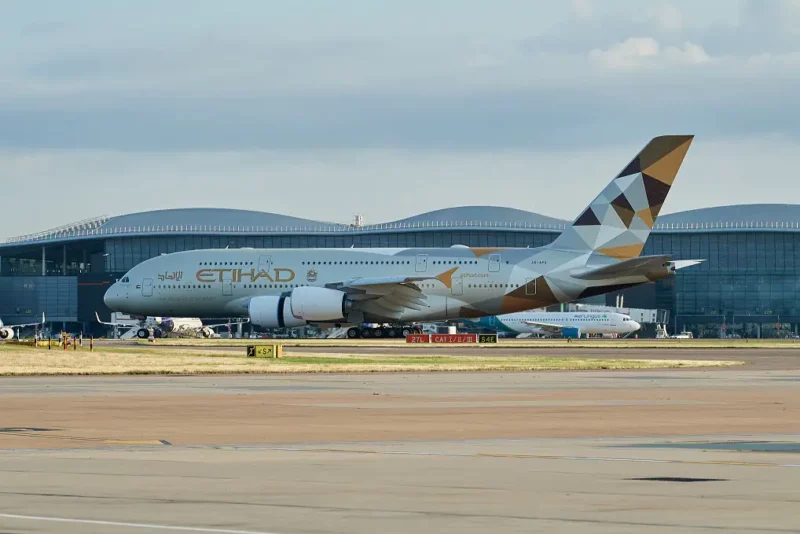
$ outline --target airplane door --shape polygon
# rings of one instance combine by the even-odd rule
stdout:
[[[233,292],[232,289],[232,273],[229,271],[222,271],[222,292],[223,296],[232,296]]]
[[[271,268],[271,256],[260,256],[259,259],[257,272],[266,271],[264,272],[269,272]]]
[[[145,297],[151,297],[153,294],[153,278],[148,278],[143,280],[142,289],[142,295]]]
[[[420,254],[416,256],[416,272],[426,272],[427,268],[427,262],[428,256],[425,254]]]
[[[459,296],[463,295],[463,280],[461,276],[456,277],[452,277],[451,282],[451,292],[453,296]]]
[[[501,254],[491,254],[489,257],[489,272],[499,272],[501,263]]]
[[[530,278],[526,280],[525,290],[525,294],[528,295],[536,295],[536,279],[530,279]]]

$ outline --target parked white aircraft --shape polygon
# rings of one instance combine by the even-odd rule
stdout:
[[[129,328],[137,328],[136,336],[141,339],[148,339],[151,335],[155,338],[167,337],[170,334],[174,334],[179,335],[183,333],[188,333],[199,334],[206,338],[212,337],[214,334],[213,328],[222,326],[226,326],[247,321],[240,321],[206,325],[203,324],[200,318],[151,317],[147,317],[140,321],[138,325],[133,325],[129,323],[117,322],[105,322],[100,319],[96,312],[96,317],[98,322],[105,325]]]
[[[469,248],[463,245],[446,248],[374,249],[217,249],[187,251],[157,256],[136,266],[106,292],[105,302],[112,310],[143,316],[249,317],[253,323],[265,327],[298,327],[310,323],[332,325],[375,323],[406,324],[410,322],[483,317],[539,308],[592,296],[661,279],[700,260],[673,261],[669,255],[639,257],[692,140],[693,136],[665,136],[654,138],[552,244],[538,248]]]
[[[37,326],[42,325],[45,321],[45,315],[43,312],[41,322],[21,324],[17,324],[4,326],[2,320],[0,320],[0,341],[7,341],[13,339],[15,336],[15,328],[17,331],[21,328],[33,326]]]
[[[642,327],[639,323],[631,319],[628,315],[611,312],[541,312],[529,311],[482,318],[475,323],[481,326],[497,330],[519,334],[561,335],[572,337],[578,337],[583,334],[615,334],[626,335],[635,332]]]

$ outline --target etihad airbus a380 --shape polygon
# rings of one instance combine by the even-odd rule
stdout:
[[[678,269],[699,263],[695,260],[672,261],[669,255],[639,257],[694,136],[663,136],[652,139],[553,243],[539,248],[472,248],[457,245],[450,248],[360,249],[205,249],[167,254],[144,261],[111,286],[104,297],[109,309],[141,316],[248,317],[252,323],[266,328],[303,326],[309,323],[337,325],[371,323],[403,324],[414,321],[430,321],[498,315],[548,306],[666,278]]]

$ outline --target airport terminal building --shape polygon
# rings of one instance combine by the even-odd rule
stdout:
[[[0,318],[7,324],[33,322],[45,312],[48,321],[59,322],[72,331],[104,332],[95,321],[95,312],[108,319],[109,313],[102,300],[107,286],[139,262],[166,253],[204,248],[443,247],[462,245],[477,247],[536,247],[552,242],[568,222],[517,209],[477,206],[443,209],[397,221],[372,225],[327,223],[262,212],[210,208],[162,210],[88,220],[44,232],[12,238],[0,243]],[[626,306],[669,310],[670,332],[686,329],[701,337],[718,337],[722,334],[755,337],[774,337],[796,334],[800,323],[800,205],[735,205],[688,211],[660,216],[642,254],[670,254],[675,259],[706,259],[702,265],[679,271],[674,277],[623,291]],[[600,297],[612,305],[618,294]]]

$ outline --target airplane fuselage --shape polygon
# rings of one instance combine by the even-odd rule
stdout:
[[[404,309],[400,317],[391,316],[392,320],[413,321],[432,321],[463,317],[480,317],[537,308],[594,294],[591,288],[605,286],[604,281],[570,281],[569,270],[586,265],[587,256],[575,252],[550,249],[497,249],[457,247],[441,249],[216,249],[189,251],[159,256],[139,264],[113,285],[106,296],[106,302],[112,309],[136,315],[194,317],[247,317],[249,300],[257,297],[285,295],[298,287],[334,287],[345,279],[430,276],[427,280],[413,282],[426,297],[426,305],[422,310]],[[361,321],[387,321],[381,309],[365,304]],[[634,285],[654,279],[639,274],[614,281],[621,284]],[[611,264],[616,260],[600,255],[594,262],[598,264]],[[351,295],[357,302],[358,292]],[[665,268],[662,277],[669,274]]]
[[[528,311],[485,318],[478,321],[481,326],[493,327],[519,334],[529,334],[554,335],[559,331],[571,330],[590,335],[603,334],[630,334],[640,329],[641,325],[626,315],[613,312],[538,312]]]

